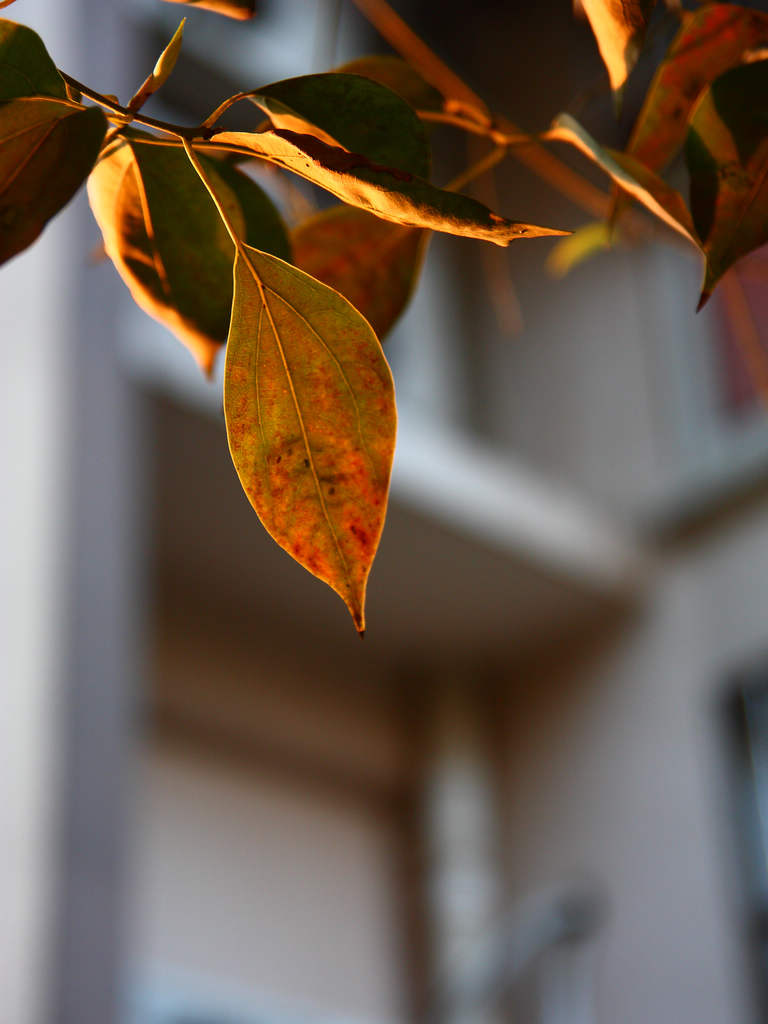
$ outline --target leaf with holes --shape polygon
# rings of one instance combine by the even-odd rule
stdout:
[[[380,345],[369,325],[341,295],[286,263],[240,243],[236,256],[234,297],[225,368],[224,403],[230,451],[243,488],[267,531],[294,559],[333,588],[345,602],[360,633],[365,629],[364,606],[367,579],[384,523],[396,430],[393,380]]]
[[[371,162],[400,170],[422,178],[428,178],[431,170],[431,154],[425,128],[410,105],[392,90],[368,78],[355,74],[326,73],[299,77],[272,84],[251,94],[250,99],[266,113],[276,128],[311,135],[332,146],[338,146],[350,152],[362,154]]]
[[[618,187],[645,206],[652,213],[698,247],[698,241],[689,212],[681,195],[639,161],[627,154],[599,145],[570,115],[562,114],[555,119],[551,128],[543,137],[550,141],[565,142],[576,148],[609,175]]]
[[[217,351],[226,342],[232,302],[233,245],[205,189],[181,148],[162,144],[134,132],[113,141],[102,156],[90,178],[88,188],[91,207],[102,232],[106,251],[140,307],[168,328],[189,348],[205,373],[210,373]],[[264,192],[246,174],[224,161],[205,159],[205,166],[228,213],[248,242],[288,260],[291,247],[278,213]]]
[[[337,68],[336,72],[358,75],[375,81],[396,93],[416,110],[442,111],[444,105],[441,93],[426,81],[410,64],[398,57],[389,55],[372,55],[353,60]]]
[[[369,322],[380,340],[384,338],[404,310],[415,288],[429,236],[426,232],[390,223],[358,209],[341,205],[318,214],[298,226],[292,234],[294,264],[312,276],[344,295]]]
[[[0,18],[0,101],[38,95],[67,100],[66,85],[37,33],[25,26]]]
[[[63,100],[41,97],[23,97],[0,104],[0,264],[34,243],[47,224],[69,201],[84,182],[95,161],[107,127],[106,119],[101,111],[94,108],[87,109]]]
[[[688,118],[696,101],[708,84],[731,67],[739,64],[752,49],[768,45],[768,14],[731,4],[709,4],[694,12],[685,14],[683,24],[663,61],[655,73],[626,149],[652,170],[661,171],[679,151],[685,142]]]
[[[165,0],[168,2],[181,3],[192,8],[208,10],[237,20],[247,20],[255,16],[256,0]]]
[[[686,159],[691,178],[691,207],[697,229],[703,241],[707,261],[705,278],[699,308],[705,303],[718,280],[735,261],[768,241],[768,59],[733,68],[717,79],[702,95],[692,114],[685,150]]]
[[[649,16],[656,0],[580,0],[596,38],[600,53],[607,68],[612,89],[616,91],[622,87],[638,58],[645,36]]]
[[[468,196],[439,189],[409,172],[377,164],[364,156],[329,144],[314,136],[283,129],[275,129],[258,133],[222,132],[214,135],[205,148],[226,152],[240,152],[266,160],[295,173],[324,189],[350,205],[366,210],[386,220],[412,227],[423,227],[456,235],[483,239],[505,247],[514,239],[569,234],[565,231],[506,220]]]

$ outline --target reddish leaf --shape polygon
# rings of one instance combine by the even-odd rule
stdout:
[[[708,84],[725,71],[741,62],[744,54],[753,48],[768,45],[768,15],[755,10],[729,4],[709,4],[692,13],[686,14],[683,25],[655,74],[627,146],[627,151],[653,170],[661,171],[679,151],[685,141],[688,118],[696,101]]]
[[[735,261],[768,241],[768,59],[734,68],[719,77],[702,95],[693,112],[686,144],[686,158],[691,177],[691,206],[707,259],[706,274],[699,307],[705,303],[718,280]]]
[[[246,20],[251,18],[255,15],[256,0],[166,0],[166,2],[182,3],[190,7],[211,11],[238,20]]]
[[[384,338],[407,305],[415,286],[429,235],[425,232],[393,224],[358,209],[341,205],[330,208],[295,228],[292,240],[295,265],[342,294],[364,315],[380,339]]]
[[[230,450],[240,481],[265,528],[280,546],[309,571],[330,585],[346,602],[359,633],[365,631],[364,604],[367,579],[383,527],[395,441],[396,419],[392,378],[380,346],[369,325],[343,297],[292,266],[240,243],[237,248],[233,310],[226,357],[224,403]]]

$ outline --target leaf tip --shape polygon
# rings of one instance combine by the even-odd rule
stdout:
[[[705,288],[702,292],[697,305],[696,310],[697,313],[701,311],[704,307],[708,301],[712,293],[712,288],[707,289]]]

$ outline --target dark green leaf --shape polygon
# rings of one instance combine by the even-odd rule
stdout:
[[[211,11],[238,20],[246,20],[251,18],[255,15],[256,0],[165,0],[168,2],[181,3],[193,8]]]
[[[38,34],[23,25],[0,18],[0,101],[28,96],[41,95],[67,100],[65,85]]]
[[[294,559],[333,588],[347,604],[358,631],[365,630],[364,604],[367,579],[384,523],[396,428],[394,392],[391,373],[372,329],[346,299],[294,267],[244,245],[239,245],[235,265],[235,290],[225,368],[224,403],[230,451],[243,487],[267,531]]]
[[[337,72],[353,74],[368,78],[388,88],[399,95],[415,109],[435,111],[443,110],[443,98],[439,91],[427,82],[410,64],[398,57],[386,55],[374,55],[356,59],[337,68]]]
[[[386,220],[412,227],[422,227],[458,235],[484,239],[503,246],[516,239],[569,233],[560,230],[508,221],[469,197],[439,189],[408,172],[375,164],[366,157],[332,146],[313,136],[282,129],[256,133],[222,132],[212,138],[208,148],[245,152],[290,170],[325,189],[346,203],[371,212]]]
[[[701,95],[691,118],[685,153],[691,179],[691,204],[697,229],[701,235],[707,260],[706,273],[700,304],[704,304],[720,277],[736,260],[768,241],[768,59],[736,67],[721,76]]]
[[[40,234],[48,221],[69,201],[85,180],[96,158],[107,127],[103,113],[95,108],[85,109],[62,100],[37,97],[14,99],[0,105],[0,263],[4,262],[30,245]]]
[[[608,71],[612,89],[616,91],[621,88],[637,60],[643,43],[650,13],[656,0],[580,0],[588,18],[597,41],[600,52]]]
[[[233,245],[206,191],[182,149],[168,145],[157,145],[137,133],[115,140],[103,154],[89,181],[90,204],[104,236],[105,248],[139,306],[170,329],[187,345],[205,372],[210,372],[217,350],[227,339],[232,299]],[[290,247],[279,215],[263,191],[246,175],[226,162],[205,159],[205,167],[226,210],[247,240],[288,260]]]
[[[415,287],[429,235],[425,232],[390,223],[358,209],[342,205],[323,212],[303,223],[294,230],[292,240],[295,265],[342,294],[364,315],[380,339],[384,338],[404,309]]]
[[[689,212],[680,194],[636,159],[624,153],[600,146],[570,115],[562,114],[555,119],[552,127],[545,137],[550,140],[565,142],[573,146],[604,170],[621,189],[694,244],[699,245]]]
[[[683,23],[664,60],[657,69],[626,150],[654,171],[661,171],[680,150],[685,140],[689,115],[696,101],[705,87],[723,72],[741,62],[745,53],[753,48],[768,45],[768,14],[731,4],[708,4],[694,12],[685,14]]]
[[[267,86],[252,95],[251,100],[267,113],[276,128],[313,135],[332,145],[340,146],[349,151],[365,155],[370,161],[424,178],[429,178],[431,164],[430,149],[424,126],[408,103],[393,91],[368,78],[351,74],[327,73],[290,79]]]

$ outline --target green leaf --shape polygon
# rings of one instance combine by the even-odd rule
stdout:
[[[14,99],[0,105],[0,264],[28,247],[39,236],[46,224],[69,201],[84,182],[95,161],[107,127],[106,119],[101,111],[94,108],[87,109],[56,99],[35,97]]]
[[[735,261],[768,241],[768,59],[736,67],[721,76],[701,95],[692,115],[685,150],[686,159],[691,177],[691,205],[697,229],[702,237],[707,263],[699,309],[705,303],[718,280]]]
[[[546,263],[547,268],[555,277],[563,277],[580,264],[598,252],[610,249],[613,241],[611,226],[604,221],[595,221],[587,224],[578,229],[570,236],[555,244],[548,255]]]
[[[708,84],[725,71],[741,62],[746,52],[753,48],[768,45],[768,14],[731,4],[710,4],[684,16],[683,24],[654,76],[627,146],[627,151],[653,170],[661,171],[681,149],[685,141],[688,118],[696,101]]]
[[[265,528],[280,546],[309,571],[330,585],[345,600],[359,633],[365,631],[364,604],[367,579],[383,527],[396,432],[393,380],[380,346],[370,326],[342,296],[288,264],[241,244],[236,256],[234,298],[225,367],[224,404],[230,450],[240,481]]]
[[[699,243],[693,225],[690,214],[681,195],[658,176],[633,157],[621,152],[599,145],[570,115],[562,114],[555,119],[552,127],[543,137],[551,141],[565,142],[575,147],[610,176],[616,185],[647,208],[651,212],[698,247]]]
[[[622,87],[638,58],[644,39],[650,13],[655,4],[655,0],[580,0],[592,28],[603,60],[607,68],[612,89],[616,92]]]
[[[193,8],[207,10],[238,20],[247,20],[253,17],[255,13],[256,0],[165,0],[168,2],[181,3]]]
[[[443,109],[443,98],[440,92],[427,82],[410,64],[398,57],[387,55],[373,55],[356,59],[336,68],[337,72],[359,75],[377,82],[398,94],[416,110],[438,111]]]
[[[88,189],[91,206],[104,238],[105,249],[139,306],[173,332],[188,347],[206,373],[210,373],[217,350],[226,342],[232,301],[232,267],[235,249],[204,187],[181,148],[156,143],[134,132],[111,142],[91,176]],[[248,241],[280,256],[290,259],[290,246],[277,211],[262,190],[241,171],[225,162],[205,159],[205,166],[228,213]]]
[[[504,246],[514,239],[567,234],[563,231],[506,220],[469,197],[439,189],[408,172],[376,164],[365,156],[332,146],[313,136],[282,129],[256,133],[224,132],[214,135],[208,146],[221,151],[242,152],[266,160],[302,176],[350,205],[369,211],[386,220],[412,227],[422,227],[458,235],[484,239]]]
[[[429,235],[425,232],[390,223],[356,208],[341,205],[333,207],[309,219],[293,231],[293,263],[312,276],[344,295],[372,326],[379,339],[383,339],[405,308],[415,287]]]
[[[368,78],[351,74],[327,73],[294,78],[267,86],[251,95],[251,100],[267,113],[276,128],[313,135],[330,145],[340,146],[349,151],[365,155],[370,161],[424,178],[430,177],[431,155],[425,128],[409,104],[393,91]]]
[[[183,32],[186,19],[184,18],[158,59],[153,70],[145,80],[129,102],[128,108],[132,110],[139,110],[150,96],[160,89],[170,76],[177,62],[182,46]]]
[[[8,100],[26,96],[41,95],[66,100],[67,96],[64,82],[39,36],[28,27],[0,18],[0,100]]]

